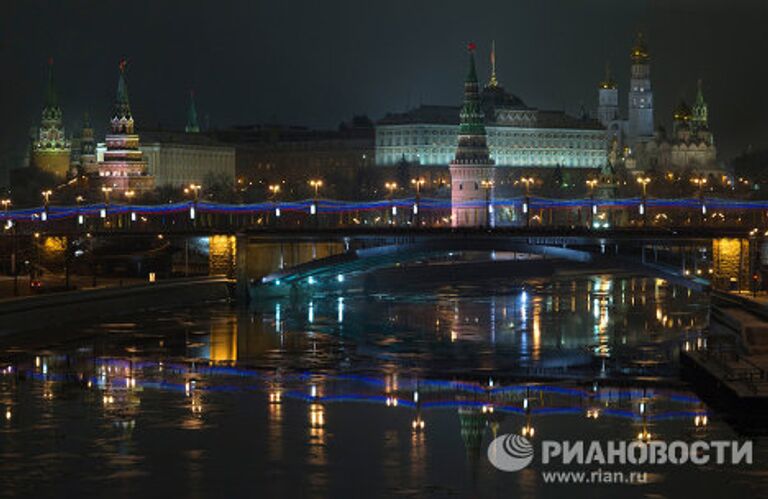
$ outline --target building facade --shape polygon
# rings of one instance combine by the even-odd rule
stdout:
[[[147,164],[147,173],[154,177],[156,186],[172,186],[179,187],[194,184],[200,185],[213,177],[221,181],[229,181],[234,187],[236,175],[236,158],[235,147],[217,142],[203,135],[192,133],[142,131],[142,142],[140,149]]]

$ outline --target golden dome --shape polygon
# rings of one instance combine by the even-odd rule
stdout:
[[[645,42],[644,37],[642,32],[638,32],[636,40],[634,45],[631,51],[631,58],[634,63],[643,63],[648,62],[650,58],[647,46]]]

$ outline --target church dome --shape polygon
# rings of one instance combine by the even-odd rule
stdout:
[[[485,108],[512,108],[523,109],[527,108],[526,104],[516,95],[506,92],[502,86],[498,85],[499,86],[488,86],[484,88],[481,95],[482,103]]]
[[[648,62],[650,58],[648,48],[645,42],[644,37],[642,32],[639,32],[636,39],[635,43],[632,48],[631,53],[631,58],[634,63],[644,63]]]
[[[691,120],[692,116],[692,112],[690,106],[682,99],[675,109],[673,115],[673,119],[678,122],[687,122]]]

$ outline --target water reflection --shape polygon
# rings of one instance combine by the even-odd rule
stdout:
[[[0,360],[0,486],[11,495],[49,495],[62,485],[73,495],[92,495],[93,490],[114,490],[116,495],[237,496],[248,489],[272,496],[344,497],[376,482],[393,495],[495,495],[516,490],[525,495],[561,497],[560,491],[547,488],[533,469],[514,475],[494,472],[484,455],[491,438],[512,431],[535,439],[642,439],[735,438],[732,430],[664,369],[674,367],[673,347],[705,347],[706,308],[702,298],[653,280],[599,276],[547,282],[483,283],[483,287],[441,288],[436,294],[406,289],[369,298],[363,295],[316,295],[266,303],[249,312],[222,306],[149,314],[134,323],[93,325],[85,330],[60,331],[44,348],[4,348]],[[662,470],[663,479],[642,492],[661,495],[671,486],[700,482],[707,492],[725,494],[720,483],[729,483],[731,490],[745,490],[756,480],[731,469],[708,474]],[[655,381],[633,381],[638,372],[656,374]]]

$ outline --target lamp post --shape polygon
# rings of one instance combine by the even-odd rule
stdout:
[[[422,176],[417,178],[412,178],[411,183],[416,190],[416,199],[414,207],[415,221],[416,225],[419,226],[421,225],[420,200],[420,191],[422,186],[425,185],[426,181]]]
[[[47,221],[50,196],[52,195],[52,191],[50,190],[46,190],[41,192],[42,197],[43,196],[44,200],[44,204],[43,221]]]
[[[319,217],[317,217],[318,211],[317,202],[318,198],[319,190],[323,185],[323,180],[319,179],[309,179],[309,184],[314,190],[313,204],[312,204],[310,212],[311,215],[315,216],[315,225],[319,224]]]
[[[589,179],[585,181],[589,190],[590,200],[590,212],[588,218],[588,228],[592,228],[594,224],[595,207],[594,200],[594,189],[598,183],[598,179]]]
[[[486,228],[492,228],[494,225],[494,217],[493,208],[491,202],[490,193],[494,186],[494,181],[492,180],[485,179],[481,181],[481,185],[485,191]]]
[[[9,209],[12,203],[11,199],[5,199],[1,200],[6,217],[6,224],[11,224],[10,227],[12,231],[12,249],[10,257],[10,269],[11,273],[14,277],[14,296],[18,296],[18,274],[16,271],[16,258],[17,248],[16,227],[9,217]]]
[[[189,185],[189,189],[193,194],[193,204],[190,210],[190,219],[194,222],[196,218],[197,208],[199,197],[199,193],[202,187],[200,184],[195,184],[193,183]]]
[[[124,196],[125,196],[128,204],[131,205],[132,200],[135,195],[135,191],[131,190],[129,190],[124,192]],[[129,225],[131,221],[132,222],[136,221],[136,213],[132,210],[129,216]]]
[[[390,202],[390,211],[389,218],[390,224],[394,224],[394,218],[396,215],[396,209],[394,205],[393,200],[394,191],[397,189],[398,185],[396,182],[386,182],[385,187],[388,191],[388,198]]]
[[[700,176],[691,178],[692,183],[697,186],[699,193],[699,197],[701,205],[700,221],[703,226],[705,218],[706,212],[706,206],[704,200],[704,188],[707,183],[707,178],[703,176]]]
[[[651,182],[651,178],[646,176],[647,177],[638,177],[637,182],[641,185],[642,189],[641,215],[643,216],[643,225],[647,225],[647,185]]]
[[[277,197],[281,190],[281,186],[278,184],[272,184],[268,186],[269,191],[271,194],[271,200],[275,206],[274,210],[275,220],[275,226],[281,214],[280,209],[277,205]]]
[[[523,211],[526,217],[526,227],[530,226],[530,208],[529,203],[530,199],[530,189],[531,185],[535,183],[535,177],[522,177],[519,181],[525,185],[525,190],[526,194],[523,207]]]
[[[102,192],[104,196],[104,200],[105,206],[101,217],[105,219],[105,226],[108,222],[107,218],[110,199],[110,193],[112,192],[112,188],[106,186],[101,188]]]

